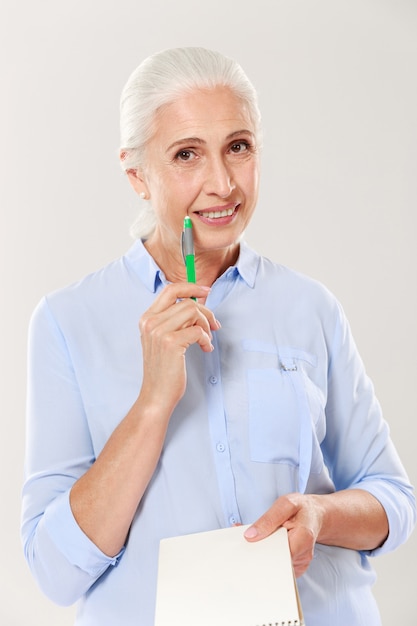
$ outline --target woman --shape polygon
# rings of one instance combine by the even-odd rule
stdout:
[[[415,501],[409,481],[395,451],[339,303],[319,284],[257,255],[241,239],[257,203],[259,177],[260,117],[253,88],[237,63],[201,48],[167,50],[147,59],[129,78],[121,101],[122,167],[145,205],[138,223],[140,237],[124,257],[85,279],[42,300],[31,322],[27,464],[23,511],[23,535],[26,557],[43,591],[57,603],[79,602],[77,625],[153,625],[158,547],[161,538],[240,524],[252,524],[246,533],[247,541],[259,541],[282,525],[287,528],[307,626],[381,624],[370,589],[375,579],[367,557],[394,549],[409,536],[415,521]],[[195,243],[197,284],[187,283],[180,245],[184,217],[191,217]]]

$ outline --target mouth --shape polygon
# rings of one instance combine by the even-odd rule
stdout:
[[[236,205],[220,208],[222,207],[217,207],[207,210],[201,211],[197,211],[196,214],[202,218],[206,220],[214,221],[217,220],[230,221],[230,218],[234,217],[238,210],[240,205],[236,203]]]

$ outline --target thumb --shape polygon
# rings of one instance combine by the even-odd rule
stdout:
[[[282,497],[277,499],[267,511],[244,532],[245,538],[249,541],[258,541],[268,536],[274,532],[287,521],[294,513],[294,506],[288,498]]]

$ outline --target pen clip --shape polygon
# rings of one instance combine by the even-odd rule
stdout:
[[[194,252],[194,245],[192,229],[192,223],[188,215],[184,219],[184,224],[181,239],[182,254],[186,271],[187,282],[192,283],[196,283],[195,263]],[[197,300],[194,296],[192,299]]]
[[[181,248],[182,256],[184,263],[185,264],[186,264],[185,249],[185,243],[184,245],[185,236],[184,229],[181,234]]]
[[[187,257],[194,254],[194,246],[192,229],[192,225],[191,221],[189,217],[184,217],[184,225],[181,238],[181,242],[182,254],[185,265],[187,262]]]

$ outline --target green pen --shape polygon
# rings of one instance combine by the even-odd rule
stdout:
[[[187,215],[184,219],[183,229],[181,242],[182,246],[182,253],[186,270],[186,275],[188,283],[196,283],[195,261],[194,246],[192,228],[192,223],[190,218]],[[196,297],[191,299],[196,300]]]

